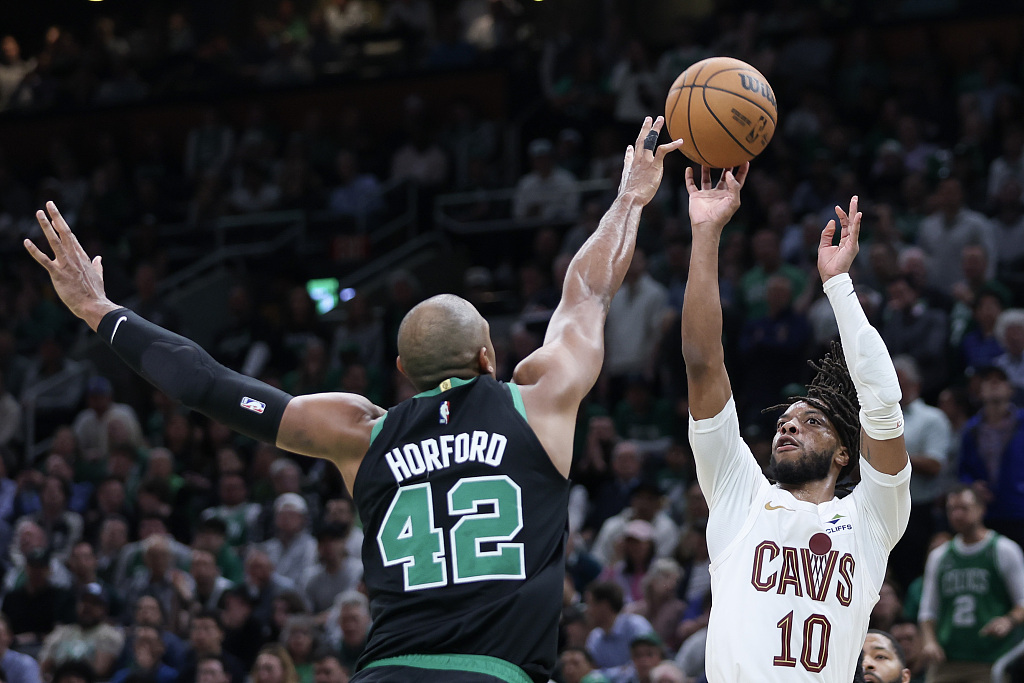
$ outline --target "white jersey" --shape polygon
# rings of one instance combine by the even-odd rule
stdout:
[[[768,482],[741,436],[733,398],[714,418],[698,421],[690,417],[689,434],[696,462],[698,479],[710,508],[707,536],[712,578],[712,603],[706,651],[706,670],[709,683],[763,683],[803,681],[849,683],[853,678],[873,606],[877,602],[889,552],[905,530],[910,513],[910,463],[895,476],[879,473],[861,459],[862,481],[849,496],[817,505],[799,500],[790,493]]]

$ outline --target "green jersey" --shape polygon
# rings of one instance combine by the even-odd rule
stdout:
[[[957,551],[953,542],[948,543],[939,563],[936,575],[939,607],[936,629],[937,638],[949,661],[994,662],[1020,640],[1022,629],[1018,628],[1002,639],[980,635],[980,630],[994,618],[1007,614],[1014,605],[999,569],[996,547],[1000,535],[993,532],[984,547],[978,552],[969,555]]]

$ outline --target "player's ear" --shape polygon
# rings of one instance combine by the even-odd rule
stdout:
[[[477,360],[479,369],[482,374],[494,374],[496,370],[490,358],[486,347],[481,347],[478,351],[478,356]]]
[[[834,457],[834,462],[842,468],[849,464],[850,460],[850,456],[849,451],[846,446],[839,446],[839,447]]]
[[[408,376],[404,369],[402,361],[400,356],[397,356],[395,361],[396,367],[402,374]]]

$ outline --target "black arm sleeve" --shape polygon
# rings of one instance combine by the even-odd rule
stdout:
[[[173,399],[252,438],[275,444],[282,416],[292,396],[276,388],[232,370],[218,363],[205,351],[192,341],[149,322],[127,309],[122,308],[106,314],[98,325],[97,333],[134,371]]]

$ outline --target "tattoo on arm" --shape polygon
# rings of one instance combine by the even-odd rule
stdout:
[[[871,452],[871,448],[865,439],[862,439],[860,445],[861,451],[861,455],[867,462],[871,463],[872,456]]]

